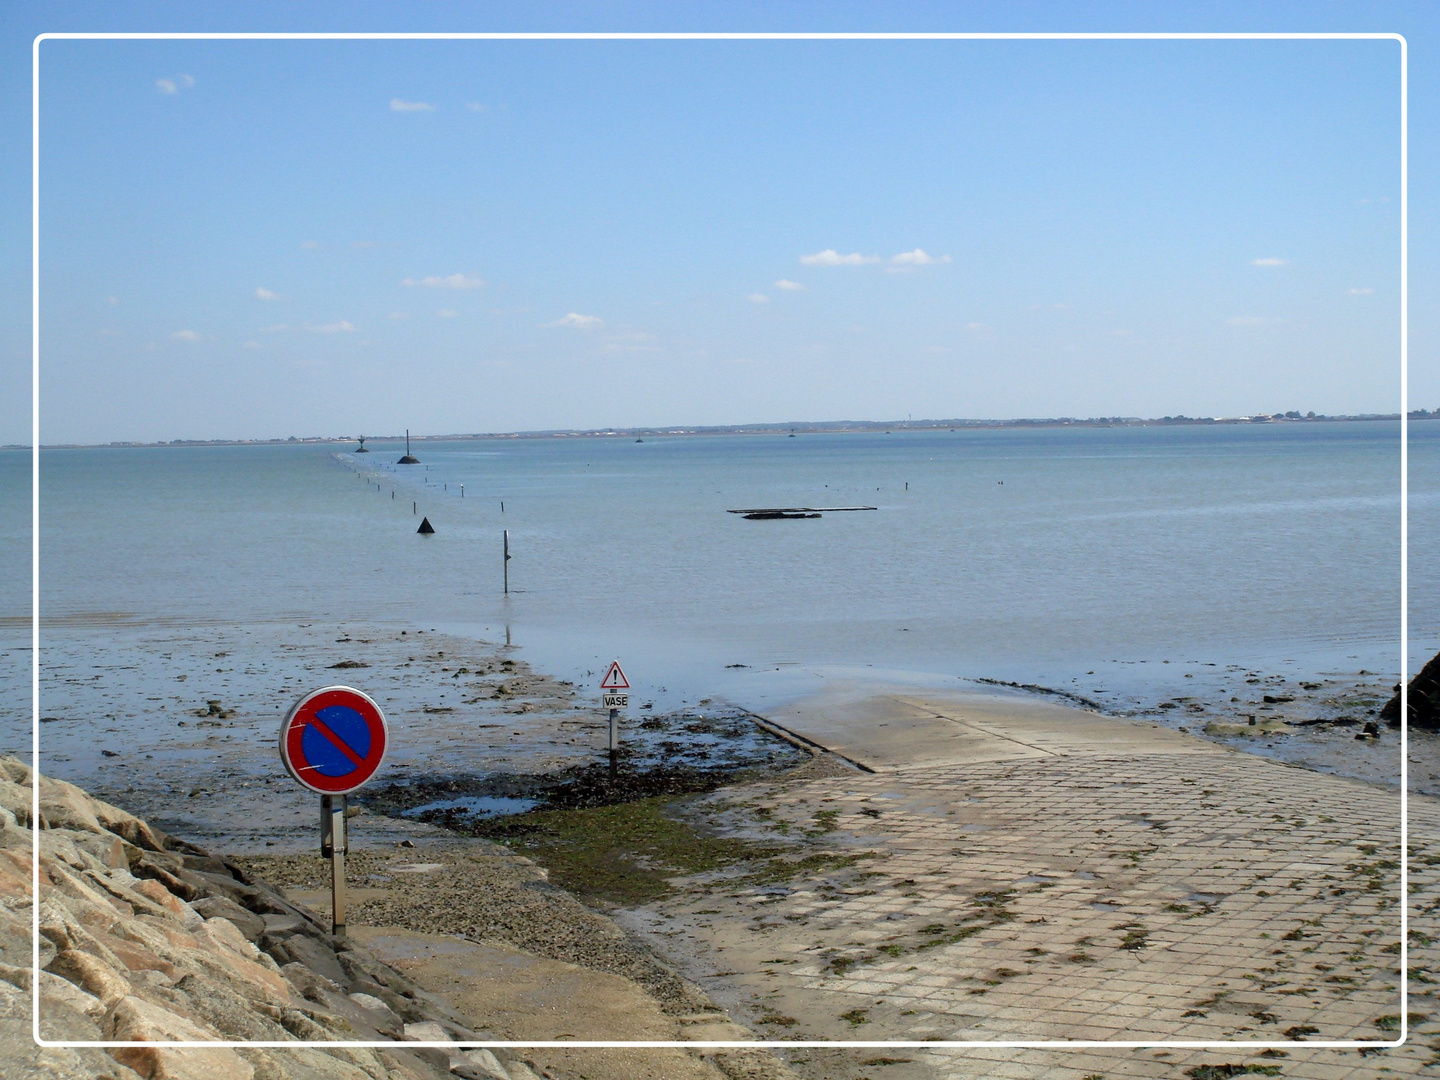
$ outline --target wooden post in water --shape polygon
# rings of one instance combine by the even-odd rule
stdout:
[[[508,596],[508,563],[511,558],[508,539],[508,530],[503,530],[503,557],[502,562],[503,570],[504,594]]]

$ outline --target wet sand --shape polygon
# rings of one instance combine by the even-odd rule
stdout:
[[[41,693],[41,743],[46,769],[198,842],[230,850],[306,850],[313,844],[313,799],[282,774],[275,745],[280,718],[302,691],[330,683],[354,684],[379,700],[392,724],[392,750],[377,782],[561,770],[603,758],[605,718],[594,687],[576,686],[529,669],[519,648],[436,633],[426,626],[388,627],[323,622],[176,629],[98,618],[45,630]],[[1355,739],[1394,684],[1368,671],[1300,679],[1250,668],[1176,664],[1170,697],[1108,699],[1103,686],[1081,683],[1028,697],[1036,703],[1088,701],[1117,717],[1170,728],[1247,751],[1386,786],[1399,784],[1400,734],[1382,725],[1376,738]],[[1440,736],[1412,731],[1408,750],[1411,791],[1440,793]],[[19,694],[7,700],[6,751],[30,756],[25,703]],[[28,679],[28,653],[12,648],[0,654],[6,683],[22,687]],[[899,689],[932,694],[942,684],[1011,693],[965,680],[931,678]],[[832,698],[864,690],[864,678],[815,679]],[[631,739],[642,737],[647,714],[639,697],[625,722]],[[715,714],[725,704],[700,697],[679,707],[696,715]],[[753,706],[742,682],[736,704]]]
[[[542,771],[592,759],[601,748],[598,706],[565,683],[534,673],[503,644],[451,638],[421,627],[399,628],[293,624],[228,628],[107,627],[103,632],[74,630],[45,654],[41,695],[41,742],[44,767],[203,845],[230,851],[309,850],[315,845],[316,798],[286,777],[278,756],[278,728],[286,710],[307,690],[334,683],[358,686],[375,698],[386,712],[392,739],[380,779],[479,773],[508,769]],[[413,827],[403,822],[385,827],[406,836]]]

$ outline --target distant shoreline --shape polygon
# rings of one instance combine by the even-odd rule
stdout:
[[[607,438],[711,435],[810,434],[879,431],[918,431],[950,429],[1166,427],[1400,420],[1400,413],[1327,415],[1294,412],[1227,417],[1190,417],[1181,415],[1152,418],[1129,417],[982,419],[954,419],[887,421],[801,421],[764,424],[574,428],[511,432],[410,435],[412,442],[439,442],[561,438]],[[149,442],[119,441],[97,444],[41,444],[41,450],[72,449],[272,445],[328,445],[357,442],[359,435],[339,435],[257,439],[180,439]],[[1408,412],[1410,420],[1440,419],[1440,409]],[[391,442],[405,440],[405,434],[363,436],[366,442]],[[29,444],[6,444],[0,450],[30,450]]]

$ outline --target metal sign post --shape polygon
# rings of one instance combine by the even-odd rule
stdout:
[[[388,745],[388,727],[379,706],[364,693],[349,687],[329,686],[305,695],[288,713],[280,728],[280,754],[287,771],[299,784],[321,795],[321,855],[331,860],[332,898],[332,934],[343,939],[346,934],[345,856],[348,852],[347,796],[373,777],[382,764]]]
[[[345,857],[348,853],[348,833],[346,817],[349,799],[344,795],[334,796],[326,795],[321,797],[321,856],[331,860],[332,897],[332,933],[336,938],[346,937],[346,896]]]
[[[617,769],[619,744],[619,710],[628,707],[628,690],[631,686],[617,661],[613,661],[601,682],[602,696],[602,704],[608,711],[609,724],[607,745],[611,774],[615,773]]]

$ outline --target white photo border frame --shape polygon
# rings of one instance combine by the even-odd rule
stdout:
[[[32,43],[32,674],[32,761],[37,778],[40,767],[39,714],[40,297],[39,276],[40,228],[40,45],[47,40],[220,40],[412,41],[433,40],[520,41],[554,40],[635,41],[735,40],[740,41],[867,41],[1210,40],[1390,40],[1400,46],[1400,578],[1401,765],[1400,782],[1400,1026],[1394,1040],[936,1040],[846,1041],[811,1040],[683,1041],[548,1040],[463,1043],[372,1041],[180,1041],[164,1043],[92,1040],[45,1040],[40,1033],[40,995],[32,990],[32,1036],[37,1046],[48,1048],[104,1048],[157,1045],[184,1048],[386,1048],[535,1047],[740,1049],[747,1048],[1074,1049],[1093,1048],[1260,1049],[1302,1046],[1309,1049],[1398,1048],[1409,1038],[1408,988],[1409,872],[1408,828],[1408,42],[1398,33],[1320,33],[1286,32],[1234,33],[1099,32],[1051,33],[963,32],[943,33],[672,32],[576,33],[567,32],[273,33],[249,32],[67,32],[39,34]],[[38,837],[32,851],[32,987],[40,986],[39,905],[40,868]],[[39,782],[32,791],[32,830],[39,829]]]

